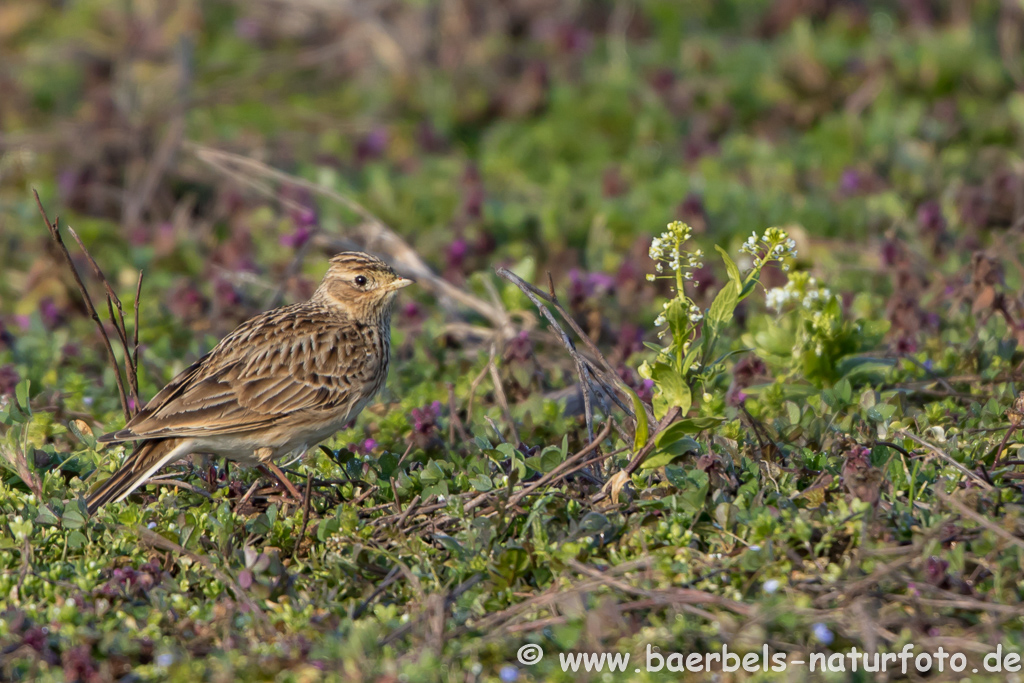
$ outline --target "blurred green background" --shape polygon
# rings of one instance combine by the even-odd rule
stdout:
[[[0,620],[0,646],[22,658],[3,672],[52,680],[115,680],[135,667],[147,681],[173,678],[315,680],[326,666],[348,680],[458,677],[504,681],[522,631],[500,631],[494,614],[526,618],[535,595],[590,580],[595,618],[570,590],[545,644],[655,642],[680,649],[717,647],[720,627],[740,641],[806,649],[873,640],[835,582],[885,582],[887,615],[887,644],[934,636],[996,642],[1010,616],[989,632],[991,603],[1019,603],[1020,551],[990,529],[947,529],[932,495],[966,468],[917,453],[911,467],[886,450],[834,458],[834,425],[865,441],[895,418],[946,445],[944,428],[985,435],[945,446],[971,467],[993,456],[1014,394],[1014,297],[1024,274],[1018,247],[1024,222],[1024,0],[637,0],[633,3],[592,0],[4,0],[0,5],[0,397],[5,439],[39,470],[59,521],[11,470],[4,470],[1,592],[15,608]],[[780,385],[749,409],[789,441],[792,470],[770,471],[727,394],[772,379],[763,365],[736,363],[698,408],[730,417],[701,461],[636,475],[637,500],[600,513],[564,481],[514,525],[495,515],[459,516],[458,502],[509,482],[489,440],[456,437],[455,416],[462,414],[472,436],[495,435],[507,421],[486,374],[499,303],[528,328],[495,353],[525,452],[563,458],[586,443],[582,419],[565,405],[576,375],[561,347],[531,322],[529,302],[491,272],[502,265],[543,286],[550,271],[558,295],[626,381],[648,400],[651,387],[635,374],[667,286],[647,284],[649,240],[675,218],[688,222],[705,253],[720,244],[732,255],[750,233],[781,225],[798,241],[799,264],[841,295],[850,316],[892,323],[878,352],[895,368],[889,383],[807,387],[814,400],[786,401]],[[451,304],[436,281],[403,291],[395,321],[395,359],[383,402],[301,467],[338,485],[316,498],[308,539],[301,509],[266,498],[242,515],[235,506],[250,484],[223,480],[212,501],[164,486],[160,505],[124,505],[86,523],[74,503],[94,470],[114,465],[74,420],[101,434],[122,421],[112,369],[40,216],[31,190],[78,233],[130,310],[140,270],[143,401],[241,321],[277,303],[306,298],[324,272],[327,254],[351,246],[378,250],[407,267],[417,259],[480,305]],[[279,632],[264,639],[204,568],[180,557],[163,568],[128,529],[147,524],[248,582]],[[591,561],[640,567],[656,591],[698,587],[744,607],[671,614],[611,588],[594,580]],[[929,580],[943,600],[964,589],[978,600],[953,619],[945,602],[921,618],[917,600]],[[395,503],[451,495],[428,519],[391,519]],[[726,279],[715,257],[701,270],[693,297],[705,307]],[[877,502],[885,469],[887,517],[872,528],[858,516]],[[851,461],[871,477],[846,497],[837,483]],[[974,487],[967,503],[1014,525],[1004,499],[985,504]],[[773,319],[742,308],[735,317],[741,330],[774,328]],[[370,240],[379,220],[414,251]],[[439,643],[425,625],[431,600],[441,600]],[[444,514],[453,536],[428,536],[425,526]],[[913,550],[905,574],[878,568]],[[1002,259],[998,267],[971,254],[985,248]],[[66,234],[80,273],[89,265]],[[780,271],[767,270],[765,285],[783,284]],[[401,561],[414,569],[386,582]],[[89,606],[63,601],[75,589]],[[862,537],[884,548],[861,553]]]
[[[990,229],[1018,228],[1024,205],[1024,168],[1019,154],[1024,111],[1021,2],[908,0],[893,2],[806,0],[683,2],[542,1],[232,2],[48,2],[9,0],[0,9],[0,318],[9,335],[80,309],[61,282],[30,192],[36,187],[50,211],[75,228],[130,301],[139,268],[147,270],[142,318],[161,334],[143,341],[185,347],[197,332],[218,336],[268,302],[303,298],[323,271],[323,258],[293,258],[300,247],[324,255],[337,246],[324,235],[359,241],[361,217],[337,201],[239,166],[234,176],[203,161],[203,150],[238,154],[356,200],[403,237],[436,272],[460,287],[476,272],[516,264],[528,278],[552,271],[557,282],[593,288],[592,272],[614,275],[618,284],[640,282],[649,238],[672,218],[690,222],[704,244],[736,245],[751,231],[778,224],[792,229],[809,260],[851,291],[886,289],[875,275],[879,238],[895,234],[922,239],[958,267],[971,249],[987,244]],[[650,317],[642,305],[629,307],[638,326]]]

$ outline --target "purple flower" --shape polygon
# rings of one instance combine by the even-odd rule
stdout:
[[[80,179],[78,171],[74,169],[64,169],[58,175],[58,188],[61,198],[66,202],[72,195],[76,189]]]
[[[605,273],[589,273],[583,274],[578,268],[574,268],[569,272],[570,284],[569,293],[570,305],[574,307],[579,306],[584,300],[596,294],[605,294],[613,291],[615,286],[615,278]]]
[[[945,230],[946,226],[946,222],[941,209],[938,203],[934,201],[928,201],[919,206],[916,216],[919,228],[922,233],[935,236],[941,235]]]
[[[594,292],[608,292],[614,290],[615,281],[613,277],[605,273],[594,272],[587,275],[587,285],[590,290]]]
[[[414,430],[417,434],[428,435],[434,431],[441,414],[441,403],[435,400],[431,405],[419,408],[415,408],[411,411],[411,415],[414,425]]]
[[[415,302],[410,301],[405,304],[402,309],[402,315],[407,318],[414,320],[420,319],[422,312],[418,304]]]
[[[655,384],[652,379],[644,379],[637,391],[638,398],[643,402],[650,403],[653,401],[653,391]]]
[[[643,350],[643,341],[644,333],[643,329],[636,325],[629,323],[624,323],[619,332],[617,345],[621,352],[623,358],[627,358],[634,353],[639,352]]]
[[[448,245],[446,256],[448,269],[461,270],[466,256],[469,250],[468,244],[464,238],[457,238]]]
[[[862,181],[861,174],[855,169],[850,168],[845,170],[842,174],[839,183],[839,188],[844,194],[851,195],[857,194],[862,188]]]
[[[27,645],[38,652],[42,652],[46,644],[46,632],[40,627],[36,626],[27,630],[24,634],[22,640],[23,645]]]
[[[315,209],[309,207],[305,207],[301,209],[293,211],[291,217],[295,227],[294,231],[290,234],[282,235],[279,240],[281,245],[295,249],[302,247],[313,235],[316,231],[318,224],[318,217]]]
[[[514,360],[523,361],[527,360],[531,357],[533,350],[532,342],[530,341],[528,333],[524,330],[522,331],[507,344],[505,356],[506,360]]]
[[[98,674],[98,666],[91,654],[91,648],[87,645],[80,645],[75,647],[65,650],[61,656],[65,679],[69,681],[90,681]]]
[[[241,297],[230,282],[222,278],[218,278],[215,283],[215,296],[220,305],[224,307],[232,307],[241,304]]]
[[[943,560],[935,556],[930,556],[926,562],[925,572],[928,582],[937,586],[941,586],[947,579],[948,561]]]
[[[570,23],[565,23],[560,26],[557,31],[557,40],[559,49],[563,52],[582,55],[588,52],[592,43],[592,38],[590,32],[580,26]]]
[[[356,160],[361,163],[380,157],[386,149],[389,141],[389,135],[387,129],[383,127],[377,127],[360,140],[356,148]]]
[[[354,443],[349,443],[346,448],[353,453],[363,456],[369,455],[379,444],[372,438],[366,438],[363,442],[358,444]]]
[[[39,306],[40,315],[46,327],[51,329],[57,326],[61,320],[61,312],[59,308],[55,303],[52,298],[46,297],[40,301]]]
[[[671,69],[662,67],[658,69],[648,78],[651,85],[659,94],[664,95],[674,86],[676,78]]]
[[[15,323],[24,331],[28,331],[31,326],[31,320],[30,316],[22,314],[17,314],[12,316]]]

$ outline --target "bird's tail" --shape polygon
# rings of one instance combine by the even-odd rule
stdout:
[[[179,447],[183,445],[182,439],[161,439],[145,441],[139,444],[115,473],[87,495],[86,504],[89,513],[93,514],[101,507],[109,502],[122,500],[147,480],[164,465],[181,455]]]

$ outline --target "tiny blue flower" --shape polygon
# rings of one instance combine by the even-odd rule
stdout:
[[[512,683],[518,679],[519,673],[518,668],[513,665],[505,665],[500,670],[499,674],[500,680],[504,683]]]
[[[818,641],[825,645],[831,644],[834,640],[834,636],[830,629],[824,623],[815,623],[812,628],[814,636]]]

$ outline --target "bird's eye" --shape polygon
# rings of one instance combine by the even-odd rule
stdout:
[[[354,281],[356,285],[361,287],[367,285],[367,278],[362,275],[358,275]]]

